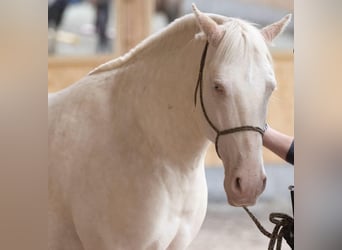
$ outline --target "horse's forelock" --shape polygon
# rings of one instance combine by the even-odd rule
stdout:
[[[259,30],[252,24],[246,21],[239,19],[233,18],[229,18],[223,25],[226,31],[224,36],[221,41],[217,49],[217,54],[220,55],[220,58],[224,58],[229,62],[236,56],[243,54],[251,59],[256,53],[263,54],[270,60],[271,57],[269,51],[265,42]]]

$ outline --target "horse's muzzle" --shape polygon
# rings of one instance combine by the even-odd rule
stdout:
[[[263,174],[253,176],[249,175],[236,175],[231,178],[225,177],[224,186],[226,192],[228,203],[233,206],[250,206],[255,204],[258,197],[265,189],[267,179],[265,175]]]

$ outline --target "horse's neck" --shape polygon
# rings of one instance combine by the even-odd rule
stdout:
[[[196,116],[194,102],[194,92],[198,75],[201,54],[203,49],[204,43],[199,41],[188,41],[173,48],[167,49],[160,47],[154,49],[153,53],[145,54],[143,59],[134,61],[126,66],[127,70],[126,74],[130,81],[125,83],[130,85],[131,91],[135,93],[133,102],[139,117],[138,121],[142,129],[150,141],[151,146],[156,154],[161,156],[176,165],[186,165],[192,167],[204,159],[204,155],[208,146],[208,142],[201,131],[196,120]]]

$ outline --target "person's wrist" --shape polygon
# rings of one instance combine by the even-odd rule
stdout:
[[[268,123],[265,123],[264,130],[264,134],[263,135],[266,133],[269,127]]]
[[[266,124],[265,122],[263,137],[262,135],[262,139],[263,147],[264,145],[267,149],[269,147],[270,141],[271,140],[270,135],[270,127],[267,122]]]

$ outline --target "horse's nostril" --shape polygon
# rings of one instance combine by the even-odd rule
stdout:
[[[235,186],[237,190],[237,191],[241,192],[241,178],[237,177],[235,181]]]
[[[267,177],[265,176],[263,179],[263,185],[262,190],[264,190],[266,186],[267,181]]]

